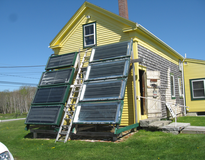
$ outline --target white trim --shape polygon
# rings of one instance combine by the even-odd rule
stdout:
[[[201,98],[205,98],[205,79],[200,79],[198,80],[191,80],[191,82],[192,88],[191,86],[192,92],[192,98],[195,99]],[[193,93],[194,87],[193,86],[193,82],[197,82],[198,81],[202,81],[204,86],[204,96],[196,97],[194,97],[194,91]]]
[[[182,79],[180,78],[178,78],[178,83],[179,95],[180,97],[184,97],[183,93],[181,92],[183,92]]]
[[[173,98],[175,98],[175,79],[173,74],[170,74],[170,82],[171,96]],[[172,91],[171,79],[173,76],[173,94]]]
[[[84,33],[83,31],[84,36],[83,34],[83,39],[84,47],[88,47],[91,46],[96,45],[96,28],[95,23],[89,23],[91,24],[84,25],[83,27]],[[86,45],[86,43],[85,38],[89,36],[93,36],[94,38],[94,44],[92,44]],[[93,24],[93,33],[91,34],[85,35],[85,27],[90,26],[92,26]]]

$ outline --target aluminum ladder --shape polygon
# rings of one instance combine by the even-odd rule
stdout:
[[[60,142],[67,142],[68,139],[70,134],[73,122],[74,115],[75,109],[76,108],[80,98],[80,94],[81,92],[84,80],[84,78],[81,78],[82,70],[84,63],[85,63],[89,62],[84,60],[87,58],[88,58],[87,53],[88,51],[86,50],[83,57],[81,64],[80,61],[80,50],[78,56],[78,70],[76,75],[76,79],[74,81],[73,85],[69,86],[72,88],[70,92],[70,94],[68,98],[67,103],[64,109],[65,112],[59,129],[55,142],[59,141]],[[64,125],[64,122],[67,121],[68,125]]]

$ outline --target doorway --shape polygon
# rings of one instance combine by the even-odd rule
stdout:
[[[140,89],[140,96],[142,97],[146,97],[146,90],[147,92],[146,83],[146,72],[143,70],[139,70],[139,75]],[[147,114],[146,99],[144,98],[140,98],[141,115],[147,115]]]

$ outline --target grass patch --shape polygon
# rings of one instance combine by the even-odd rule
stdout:
[[[152,132],[141,130],[130,137],[125,141],[119,143],[107,142],[109,143],[96,142],[74,141],[70,141],[66,143],[60,143],[62,142],[55,143],[55,139],[48,140],[25,138],[26,137],[33,136],[29,132],[24,130],[25,127],[23,119],[18,121],[0,123],[0,141],[4,143],[9,149],[12,153],[15,158],[19,160],[38,160],[36,159],[47,160],[56,159],[60,160],[69,159],[69,160],[76,159],[88,160],[92,159],[107,160],[141,159],[173,159],[177,160],[186,159],[204,159],[205,154],[204,150],[205,146],[205,135],[201,134],[182,134],[176,135],[160,132]]]
[[[182,117],[179,117],[177,118],[177,122],[190,123],[192,127],[193,126],[205,126],[205,117],[191,116],[186,116]]]
[[[27,113],[20,114],[14,113],[10,114],[0,114],[0,120],[12,119],[19,118],[26,118],[27,117]]]

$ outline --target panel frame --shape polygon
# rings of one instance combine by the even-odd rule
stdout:
[[[38,84],[38,86],[42,88],[42,87],[53,86],[57,86],[65,84],[67,84],[71,85],[72,82],[74,77],[75,69],[76,68],[66,68],[68,69],[63,69],[51,71],[47,71],[42,73],[40,80]],[[67,70],[69,69],[72,69],[70,78],[69,79],[66,83],[52,84],[44,85],[40,85],[41,82],[44,74],[47,73],[57,72]]]
[[[64,112],[64,107],[66,107],[62,104],[57,104],[55,105],[31,105],[30,108],[29,113],[28,111],[27,117],[25,121],[25,124],[36,125],[55,125],[59,126]],[[49,107],[56,106],[60,106],[60,111],[59,109],[58,117],[56,121],[56,123],[46,123],[32,122],[27,122],[27,119],[33,107],[35,108],[36,107],[45,107],[43,106],[47,107],[45,106]]]
[[[127,77],[129,73],[130,61],[130,59],[128,58],[122,58],[124,59],[109,60],[111,61],[102,62],[98,62],[89,64],[87,68],[86,75],[84,80],[85,82],[88,81],[94,81],[106,79],[123,78]],[[124,70],[123,74],[121,75],[106,76],[102,77],[104,76],[97,78],[89,78],[90,72],[93,66],[98,65],[102,65],[102,67],[107,64],[107,65],[120,62],[121,61],[125,61]]]
[[[39,87],[37,88],[36,91],[35,95],[31,104],[32,105],[49,105],[56,104],[54,105],[59,104],[65,104],[66,101],[68,97],[70,90],[70,85],[55,85],[57,86],[53,86]],[[62,102],[56,102],[42,103],[33,103],[34,100],[36,96],[38,89],[52,88],[63,87],[63,86],[67,86],[67,88],[65,92],[64,97]]]
[[[46,65],[45,70],[58,69],[58,68],[71,67],[75,65],[75,62],[77,58],[78,52],[70,52],[72,53],[68,53],[60,55],[51,55],[48,60]],[[73,60],[71,64],[58,66],[56,67],[57,66],[52,67],[48,67],[48,63],[49,64],[51,58],[56,57],[60,57],[68,55],[69,54],[75,54]]]
[[[119,100],[123,100],[124,98],[126,88],[127,78],[120,78],[118,79],[111,79],[107,80],[95,81],[86,82],[83,84],[82,91],[80,97],[80,102],[85,102],[92,101],[96,102],[97,101],[104,101]],[[84,97],[86,89],[86,85],[89,84],[104,83],[114,82],[115,81],[124,81],[121,84],[120,95],[117,97],[111,97],[113,98],[108,97],[102,98],[94,98],[84,99]]]
[[[129,57],[131,56],[132,46],[132,42],[133,44],[132,40],[130,41],[126,41],[115,43],[110,44],[106,45],[99,46],[93,47],[91,53],[89,61],[89,63],[93,63],[97,62],[110,60],[122,58]],[[95,52],[96,48],[100,47],[109,46],[120,43],[124,43],[127,42],[127,51],[126,55],[125,55],[114,57],[107,58],[98,60],[94,60]]]
[[[76,124],[119,124],[121,123],[121,119],[123,110],[124,102],[123,100],[119,100],[115,101],[109,101],[93,102],[82,102],[77,105],[74,115],[73,123]],[[80,114],[81,106],[83,104],[103,104],[103,103],[107,104],[112,103],[119,103],[118,106],[115,117],[115,121],[96,121],[98,120],[94,121],[78,121],[78,118]]]

